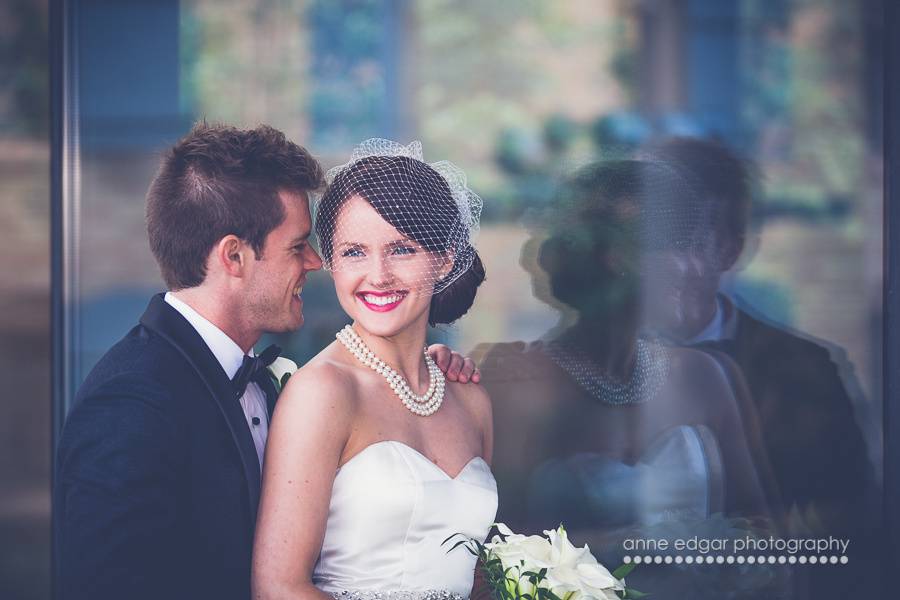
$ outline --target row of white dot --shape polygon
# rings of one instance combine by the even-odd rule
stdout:
[[[691,555],[685,556],[659,556],[631,556],[627,555],[622,558],[625,564],[633,563],[638,564],[644,563],[651,564],[683,564],[703,564],[736,564],[777,564],[848,564],[848,556],[819,556],[815,555],[787,556],[745,556],[699,556],[695,557]]]

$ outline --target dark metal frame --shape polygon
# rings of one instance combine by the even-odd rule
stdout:
[[[889,0],[884,3],[884,154],[884,350],[883,355],[884,409],[884,508],[887,540],[885,546],[885,585],[900,565],[900,75],[900,36],[896,35],[900,22],[900,4]]]
[[[79,0],[51,0],[49,13],[50,47],[50,73],[51,171],[50,175],[51,213],[51,269],[52,405],[51,409],[53,450],[55,455],[56,442],[72,400],[76,357],[68,349],[75,345],[73,337],[77,335],[71,312],[77,293],[77,274],[73,270],[77,265],[77,249],[73,242],[75,235],[73,228],[78,207],[70,207],[77,188],[76,171],[72,163],[77,154],[78,126],[77,107],[72,104],[77,101],[78,68],[75,39],[77,25],[75,21]]]

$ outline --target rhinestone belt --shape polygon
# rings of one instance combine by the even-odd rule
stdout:
[[[337,600],[466,600],[461,594],[443,590],[424,590],[416,591],[394,590],[380,591],[382,590],[347,590],[330,593]]]

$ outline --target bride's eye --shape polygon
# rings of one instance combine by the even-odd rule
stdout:
[[[411,255],[416,253],[416,249],[414,247],[406,245],[400,245],[394,247],[391,252],[394,255]]]
[[[345,258],[351,258],[360,257],[364,256],[364,252],[362,250],[359,246],[355,246],[345,249],[340,255]]]

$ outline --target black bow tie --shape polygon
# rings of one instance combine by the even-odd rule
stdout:
[[[251,381],[256,383],[262,387],[265,381],[269,376],[266,371],[267,367],[272,364],[280,354],[281,350],[277,345],[270,345],[261,353],[253,357],[245,355],[243,358],[242,364],[231,381],[237,399],[244,395],[247,386]]]

